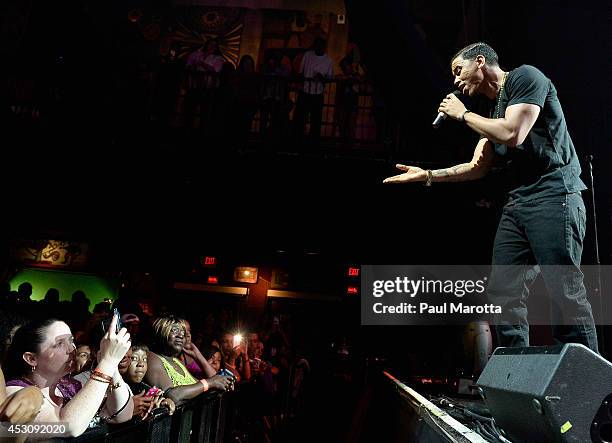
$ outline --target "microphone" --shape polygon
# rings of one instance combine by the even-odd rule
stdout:
[[[444,112],[439,112],[432,124],[434,128],[438,128],[442,122],[444,120],[448,117],[447,116]],[[457,90],[456,90],[451,93],[457,96],[457,95],[461,94],[461,91]]]

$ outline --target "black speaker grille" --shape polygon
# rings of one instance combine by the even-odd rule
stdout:
[[[499,348],[493,354],[478,381],[478,385],[483,389],[486,403],[496,421],[508,433],[512,441],[521,442],[545,441],[556,442],[590,442],[591,425],[605,397],[612,392],[612,364],[581,344],[568,344],[561,347]]]

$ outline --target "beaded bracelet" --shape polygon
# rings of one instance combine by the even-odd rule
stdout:
[[[111,383],[107,380],[100,377],[96,375],[92,374],[90,377],[91,380],[93,380],[107,384],[109,384]]]
[[[96,369],[92,371],[91,375],[94,376],[94,375],[105,380],[110,384],[114,381],[113,380],[112,376],[110,376]]]

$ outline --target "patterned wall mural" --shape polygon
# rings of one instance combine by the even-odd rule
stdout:
[[[171,44],[178,58],[185,58],[192,52],[205,45],[208,40],[214,38],[219,41],[219,47],[224,58],[235,66],[238,62],[241,37],[244,25],[244,10],[237,8],[209,7],[186,5],[177,5],[168,10],[163,11],[152,8],[130,8],[127,12],[127,18],[139,31],[143,40],[158,47],[158,54],[164,56],[168,54]]]
[[[224,58],[236,66],[239,58],[241,37],[244,25],[244,10],[233,8],[219,8],[192,6],[176,6],[174,13],[175,27],[174,38],[179,58],[185,57],[205,44],[208,39],[216,38],[219,42],[219,47]]]
[[[58,267],[84,267],[88,265],[89,259],[89,247],[87,243],[63,240],[46,239],[44,240],[16,240],[11,245],[11,255],[14,260],[28,265]]]

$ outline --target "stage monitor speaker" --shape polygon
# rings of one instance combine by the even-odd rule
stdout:
[[[502,428],[513,443],[526,442],[612,442],[612,404],[607,397],[612,393],[612,364],[583,345],[577,344],[566,344],[562,346],[514,348],[497,348],[493,354],[477,382],[484,395],[486,404],[497,424]]]

